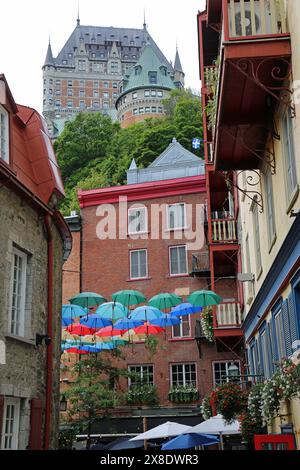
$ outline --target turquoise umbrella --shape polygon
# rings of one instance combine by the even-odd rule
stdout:
[[[106,302],[106,299],[101,295],[96,293],[90,292],[84,292],[74,296],[70,299],[68,300],[73,304],[78,305],[82,307],[86,307],[87,308],[101,305],[102,303]]]
[[[146,298],[141,292],[134,290],[122,290],[112,294],[112,299],[115,301],[120,303],[125,306],[136,305],[143,302],[146,302]]]
[[[223,299],[214,292],[210,290],[200,290],[194,292],[188,297],[187,301],[193,305],[195,306],[204,307],[216,305],[218,305],[222,300]]]
[[[88,310],[88,309],[82,307],[82,306],[71,304],[64,304],[62,307],[62,318],[65,319],[71,319],[79,317],[81,317],[87,314]]]
[[[182,298],[175,294],[171,293],[161,293],[152,297],[148,302],[149,306],[155,307],[159,309],[165,309],[173,307],[181,303],[182,302]]]
[[[101,318],[105,318],[114,321],[127,317],[128,313],[128,309],[123,305],[121,303],[115,302],[106,302],[101,305],[97,308],[96,312]]]
[[[135,309],[131,312],[130,317],[132,320],[147,321],[145,322],[159,318],[164,314],[157,308],[149,306],[140,306]]]
[[[153,320],[150,320],[151,325],[159,326],[160,327],[165,328],[168,326],[172,326],[177,325],[181,323],[181,319],[175,315],[173,316],[169,314],[162,314],[164,315],[159,318],[157,318]]]

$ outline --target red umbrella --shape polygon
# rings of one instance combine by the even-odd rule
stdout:
[[[113,326],[108,326],[98,330],[95,334],[96,336],[101,337],[120,336],[126,332],[127,330],[114,329]]]
[[[81,350],[77,348],[68,348],[70,349],[66,349],[64,352],[70,353],[81,354],[89,354],[89,352],[84,350]]]
[[[152,325],[150,323],[146,322],[141,326],[137,327],[133,329],[137,334],[157,334],[163,331],[165,331],[165,329],[158,326]]]
[[[87,327],[78,323],[74,324],[72,324],[67,327],[66,330],[67,331],[73,335],[77,335],[81,336],[90,335],[94,334],[96,331],[96,329]]]

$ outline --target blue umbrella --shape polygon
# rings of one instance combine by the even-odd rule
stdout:
[[[66,327],[73,323],[73,319],[71,318],[69,318],[65,317],[67,318],[62,317],[62,327]]]
[[[87,314],[88,313],[88,309],[74,304],[66,304],[62,306],[62,318],[74,318],[81,317]]]
[[[159,318],[164,314],[158,309],[159,308],[148,306],[141,306],[139,307],[138,307],[132,311],[130,317],[132,320],[149,321]]]
[[[122,330],[127,330],[132,329],[139,326],[143,325],[143,321],[130,319],[124,318],[126,319],[121,319],[117,321],[114,325],[114,328]]]
[[[203,434],[196,434],[188,433],[186,434],[182,434],[162,445],[161,450],[185,449],[193,448],[193,447],[201,445],[211,445],[215,444],[219,442],[218,438],[214,436]]]
[[[170,314],[173,316],[183,316],[197,313],[202,311],[202,308],[200,307],[196,307],[189,303],[183,303],[181,304],[176,306],[172,308]]]
[[[115,348],[115,346],[113,343],[109,342],[110,343],[99,343],[95,345],[84,345],[80,347],[81,350],[89,352],[94,353],[100,352],[104,350],[111,350]]]
[[[80,324],[81,324],[87,327],[98,329],[103,328],[112,324],[111,320],[101,317],[99,314],[95,313],[96,314],[91,314],[87,316],[80,319]]]
[[[127,317],[128,313],[128,309],[120,303],[116,302],[106,302],[99,306],[96,311],[96,314],[102,318],[110,319],[112,321]]]
[[[155,320],[150,320],[150,323],[153,325],[162,327],[173,326],[181,323],[181,319],[174,315],[172,316],[169,314],[163,314],[163,316],[159,318],[153,319]]]

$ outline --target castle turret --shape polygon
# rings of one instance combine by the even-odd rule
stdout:
[[[175,71],[174,78],[174,82],[177,88],[182,88],[184,87],[185,79],[185,75],[183,71],[179,55],[178,48],[179,47],[176,47],[176,51],[174,67],[174,73]]]

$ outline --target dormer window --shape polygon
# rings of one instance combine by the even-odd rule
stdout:
[[[149,81],[152,84],[157,84],[157,72],[150,72],[148,73]]]
[[[160,68],[162,75],[167,76],[167,68],[165,66],[161,66]]]
[[[142,69],[143,68],[139,65],[135,67],[135,75],[137,76],[141,74]]]
[[[7,111],[1,106],[0,107],[0,158],[4,160],[5,162],[9,163],[9,115]]]

